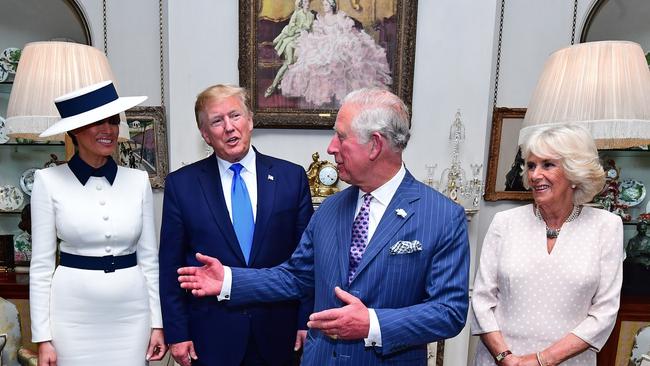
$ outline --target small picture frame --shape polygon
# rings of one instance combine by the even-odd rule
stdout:
[[[166,126],[165,113],[163,107],[157,106],[147,106],[143,107],[135,107],[125,111],[127,123],[129,127],[129,140],[119,144],[117,161],[119,165],[137,169],[143,170],[148,172],[152,188],[164,188],[164,182],[165,178],[168,173],[168,160]]]
[[[490,142],[486,183],[486,189],[484,197],[486,201],[508,200],[525,201],[532,200],[532,193],[524,188],[522,172],[523,161],[519,150],[518,137],[527,108],[509,108],[499,107],[494,109]]]

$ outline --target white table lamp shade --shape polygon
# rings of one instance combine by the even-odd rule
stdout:
[[[33,42],[26,45],[23,50],[18,66],[8,104],[6,123],[9,136],[17,138],[64,141],[64,134],[41,138],[37,136],[61,118],[54,102],[55,98],[86,86],[107,80],[114,80],[113,74],[107,58],[103,52],[93,47],[81,44],[69,42]],[[124,114],[121,113],[120,140],[127,140],[129,136]]]
[[[523,143],[534,128],[560,123],[579,123],[588,129],[594,138],[599,149],[626,148],[650,143],[650,71],[641,47],[637,43],[622,41],[605,41],[579,44],[561,49],[553,53],[546,62],[528,107],[519,136],[519,144]]]

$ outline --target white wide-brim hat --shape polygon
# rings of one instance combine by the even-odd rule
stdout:
[[[63,133],[91,124],[120,113],[141,103],[147,99],[147,96],[119,97],[114,86],[112,81],[109,80],[82,88],[59,97],[54,100],[56,106],[62,119],[51,126],[39,135],[41,137],[47,137]]]

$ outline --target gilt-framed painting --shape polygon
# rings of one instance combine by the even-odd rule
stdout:
[[[326,129],[332,127],[343,97],[351,91],[364,87],[384,87],[398,95],[410,109],[412,98],[417,10],[417,0],[239,0],[240,13],[239,66],[240,85],[248,89],[256,127],[269,128],[293,128]]]
[[[120,142],[118,152],[118,164],[127,167],[143,170],[148,173],[152,188],[164,188],[164,184],[165,178],[168,172],[168,160],[166,126],[165,112],[161,106],[145,106],[143,107],[134,107],[125,111],[127,123],[129,127],[129,140],[124,142]]]
[[[642,365],[644,358],[650,358],[650,315],[648,311],[650,308],[650,299],[646,296],[625,296],[621,298],[621,303],[614,328],[608,340],[601,350],[598,355],[598,365],[627,366],[635,366]]]

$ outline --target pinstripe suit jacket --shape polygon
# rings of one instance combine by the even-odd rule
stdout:
[[[353,341],[332,340],[319,331],[310,330],[303,357],[303,365],[378,365],[386,363],[401,365],[426,365],[426,343],[452,337],[459,333],[465,324],[468,306],[468,282],[469,258],[465,216],[462,208],[437,192],[417,181],[408,171],[386,210],[364,254],[355,277],[349,285],[347,279],[352,224],[358,196],[358,187],[351,187],[327,199],[314,215],[303,235],[300,243],[290,260],[274,268],[258,270],[234,268],[230,305],[260,301],[275,301],[304,296],[313,292],[315,296],[315,312],[343,306],[334,293],[334,287],[338,286],[359,298],[367,307],[375,309],[381,329],[382,347],[365,347],[363,340]],[[391,255],[390,248],[399,240],[419,240],[423,250],[408,254]],[[396,209],[403,209],[407,214],[404,218],[396,214]]]

